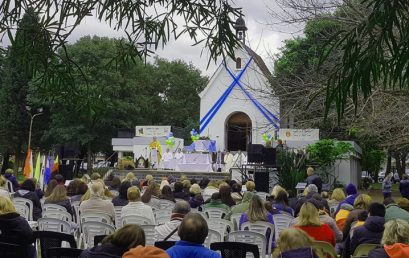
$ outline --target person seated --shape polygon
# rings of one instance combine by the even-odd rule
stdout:
[[[121,182],[120,178],[118,176],[114,176],[112,179],[112,181],[110,181],[110,185],[108,187],[109,190],[119,191],[119,189]]]
[[[368,216],[363,226],[360,226],[354,229],[350,243],[350,253],[348,254],[353,254],[355,250],[359,245],[364,243],[379,244],[381,240],[383,234],[385,221],[385,206],[379,203],[374,202],[370,204],[368,211],[369,211]]]
[[[144,246],[140,245],[130,250],[123,255],[122,258],[169,258],[169,255],[163,250],[154,246]]]
[[[154,180],[151,180],[148,182],[148,186],[145,191],[141,197],[141,201],[146,204],[157,209],[160,209],[160,202],[161,192],[160,187]]]
[[[389,197],[384,200],[384,204],[386,208],[385,221],[387,222],[394,219],[401,219],[409,222],[409,212],[399,207],[391,197]]]
[[[377,248],[369,252],[368,258],[398,258],[409,257],[409,224],[407,221],[399,219],[393,219],[385,223],[385,227],[381,241],[382,248]]]
[[[107,178],[104,179],[104,183],[106,187],[107,186],[109,189],[112,183],[112,181],[114,177],[113,173],[109,173],[109,175],[105,177]]]
[[[4,176],[7,180],[11,182],[13,187],[13,191],[16,192],[19,188],[20,186],[18,182],[16,176],[15,178],[13,169],[9,168],[5,170],[5,172]]]
[[[173,194],[174,198],[178,199],[182,199],[186,201],[189,201],[190,198],[189,193],[184,191],[183,183],[181,182],[175,182],[174,186],[174,190]]]
[[[36,178],[30,178],[33,180],[35,187],[35,192],[38,198],[38,199],[42,199],[44,197],[44,193],[40,187],[40,186]]]
[[[118,230],[114,233],[105,237],[102,241],[102,245],[95,246],[91,248],[84,250],[78,258],[96,258],[109,256],[110,257],[122,257],[123,254],[129,250],[140,245],[145,246],[145,234],[143,230],[140,226],[132,224],[128,224]]]
[[[189,191],[191,196],[189,200],[189,203],[190,207],[196,209],[196,208],[200,208],[201,210],[201,206],[204,204],[204,200],[202,195],[201,192],[200,186],[197,184],[193,184],[190,189]]]
[[[254,181],[249,180],[249,182],[248,180],[245,184],[245,187],[247,192],[251,192],[256,193],[256,189],[255,191],[256,186]]]
[[[135,186],[133,186],[129,188],[128,189],[127,195],[129,202],[127,205],[122,208],[121,213],[121,217],[123,217],[129,215],[135,215],[145,217],[151,220],[152,224],[155,224],[155,220],[153,212],[152,207],[143,203],[141,200],[141,196],[139,188]]]
[[[40,218],[42,217],[42,209],[40,201],[36,193],[35,192],[35,185],[32,179],[26,179],[22,184],[20,188],[17,192],[15,192],[14,198],[19,197],[27,199],[32,201],[33,203],[33,220],[36,221]]]
[[[403,209],[409,212],[409,199],[405,198],[399,198],[397,202],[398,206]]]
[[[78,201],[80,201],[82,196],[85,194],[88,189],[87,185],[81,180],[79,179],[74,179],[68,184],[67,189],[67,196],[71,197],[70,198],[70,202],[72,203]]]
[[[207,248],[203,246],[203,244],[208,234],[208,226],[206,221],[200,214],[196,213],[190,213],[185,216],[178,229],[178,233],[180,240],[176,242],[174,246],[166,250],[167,254],[172,258],[190,257],[201,258],[221,258],[220,254]]]
[[[164,224],[155,227],[155,240],[158,241],[176,241],[180,240],[180,239],[177,233],[177,229],[180,225],[182,221],[186,214],[190,213],[190,208],[189,204],[185,201],[180,201],[176,202],[175,206],[172,210],[172,213],[169,221]]]
[[[52,179],[55,179],[57,182],[57,184],[62,185],[66,184],[65,183],[65,179],[61,174],[57,174],[53,173],[52,175]]]
[[[329,207],[331,207],[338,206],[340,202],[342,202],[346,197],[343,189],[341,188],[337,188],[335,189],[334,189],[330,197],[327,202],[328,202]]]
[[[288,193],[284,190],[281,191],[280,190],[276,196],[275,195],[273,207],[278,210],[279,210],[280,213],[284,212],[291,215],[292,216],[294,216],[294,210],[289,206],[288,199]]]
[[[127,173],[127,174],[123,180],[123,182],[126,181],[128,181],[132,183],[132,180],[133,182],[136,178],[135,174],[132,172],[131,172]]]
[[[161,190],[160,200],[161,199],[170,201],[175,202],[175,198],[174,198],[172,190],[170,186],[168,185],[164,185]]]
[[[28,257],[35,257],[35,250],[32,244],[34,241],[33,233],[31,228],[26,219],[18,214],[11,200],[6,197],[0,196],[0,242],[22,245],[26,249],[26,253]]]
[[[101,179],[101,175],[99,173],[95,172],[91,174],[91,183],[92,183],[100,179]]]
[[[242,224],[249,221],[251,222],[262,221],[268,222],[272,224],[274,224],[273,218],[271,213],[267,211],[267,210],[264,205],[264,201],[259,196],[254,194],[251,199],[249,205],[248,211],[243,213],[240,218],[239,225],[239,229],[243,228],[242,227]]]
[[[5,197],[10,198],[11,196],[6,184],[7,181],[6,180],[1,174],[0,176],[0,196],[1,196]]]
[[[231,187],[228,185],[222,185],[221,187],[220,185],[219,191],[222,202],[224,204],[230,207],[234,206],[236,204],[231,195]]]
[[[294,210],[295,215],[298,215],[302,205],[309,200],[315,195],[320,196],[318,193],[318,188],[313,184],[309,184],[304,190],[303,196],[302,196],[297,200],[295,209]]]
[[[236,206],[231,207],[231,210],[226,215],[225,219],[230,220],[231,216],[235,214],[241,214],[247,212],[249,208],[250,202],[254,194],[253,192],[245,192],[242,199],[241,203],[234,205]]]
[[[69,197],[67,197],[67,192],[66,188],[62,185],[57,185],[54,189],[51,195],[45,199],[45,204],[55,204],[64,207],[67,211],[69,213],[73,216],[73,212],[71,204]]]
[[[128,190],[131,186],[131,182],[129,181],[123,181],[120,186],[119,189],[119,195],[113,198],[112,201],[113,205],[116,206],[124,206],[128,204],[129,202],[127,196],[127,192]]]
[[[347,205],[353,206],[354,202],[358,195],[358,191],[356,186],[355,185],[351,183],[352,184],[348,184],[345,188],[345,192],[347,196],[344,200],[340,202],[334,214],[334,216],[335,218],[338,212],[344,204],[349,204]]]
[[[184,192],[189,194],[189,191],[192,184],[190,181],[191,180],[186,179],[182,181],[181,181],[183,186],[183,190]]]
[[[243,198],[242,189],[242,185],[239,183],[235,183],[231,185],[232,191],[231,196],[235,202],[235,204],[237,204],[241,202]]]
[[[104,187],[103,182],[97,181],[92,183],[89,189],[89,199],[82,201],[80,205],[79,210],[82,215],[87,214],[95,214],[102,213],[109,216],[113,222],[115,218],[115,212],[114,207],[111,200],[104,200]]]
[[[302,230],[294,228],[290,228],[282,231],[281,230],[279,238],[277,241],[277,246],[274,251],[272,257],[275,258],[290,258],[295,257],[312,258],[323,257],[320,252],[320,250],[316,250],[312,247],[314,240],[306,233]],[[321,256],[317,256],[318,253]]]
[[[409,176],[407,174],[403,174],[402,177],[402,179],[399,184],[399,189],[401,196],[407,199],[409,199]]]
[[[327,242],[334,246],[335,246],[336,242],[335,234],[328,225],[320,221],[318,209],[311,202],[307,202],[302,205],[299,215],[298,220],[294,227],[300,229],[304,231],[313,238],[318,241],[322,241]]]
[[[51,181],[50,179],[46,187],[46,189],[44,195],[45,198],[49,197],[52,193],[54,189],[58,184],[56,180],[55,179],[51,179]]]
[[[372,201],[372,199],[369,195],[365,194],[362,194],[358,195],[354,202],[354,209],[350,211],[345,221],[344,228],[343,226],[343,230],[344,240],[346,237],[350,232],[352,223],[356,222],[358,219],[359,214],[363,212],[368,211],[370,205]]]
[[[220,193],[216,192],[217,193],[213,193],[212,195],[209,203],[205,203],[203,206],[204,209],[211,208],[217,208],[225,210],[225,211],[227,214],[230,210],[229,206],[223,203],[222,202],[221,198]]]

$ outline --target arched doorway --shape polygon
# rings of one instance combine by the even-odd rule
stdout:
[[[251,143],[251,139],[252,125],[251,120],[248,115],[242,112],[237,112],[232,115],[227,119],[226,124],[226,137],[227,141],[226,142],[227,150],[232,151],[242,150],[245,151],[247,147],[247,145]]]

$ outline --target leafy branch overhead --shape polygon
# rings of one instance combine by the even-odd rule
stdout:
[[[190,1],[148,0],[143,1],[125,0],[121,1],[97,0],[71,0],[49,1],[15,0],[3,0],[0,4],[0,32],[3,36],[7,35],[13,43],[12,32],[16,29],[24,14],[30,9],[37,15],[39,15],[42,34],[48,38],[51,48],[55,52],[66,44],[68,38],[72,33],[84,20],[88,16],[95,16],[100,22],[105,22],[115,30],[123,30],[127,35],[127,40],[123,40],[119,43],[122,51],[118,53],[117,57],[120,61],[133,60],[146,56],[152,53],[151,49],[155,50],[166,45],[170,40],[177,39],[183,34],[189,35],[194,44],[203,43],[210,52],[209,64],[212,60],[216,61],[218,57],[233,56],[237,41],[232,27],[238,12],[228,0]],[[41,67],[34,66],[33,72],[43,72]]]

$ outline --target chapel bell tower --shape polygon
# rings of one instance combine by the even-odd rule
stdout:
[[[245,44],[245,39],[247,28],[245,24],[245,22],[241,15],[236,21],[234,27],[236,31],[236,35],[239,40],[244,44]]]

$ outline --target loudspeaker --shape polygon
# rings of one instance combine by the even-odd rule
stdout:
[[[269,173],[267,172],[255,172],[254,176],[255,186],[256,184],[255,188],[257,192],[264,192],[269,193]]]
[[[274,148],[264,148],[263,151],[263,161],[265,165],[272,165],[272,166],[276,165],[276,149]]]
[[[261,144],[249,144],[247,147],[247,162],[252,163],[262,163],[263,161],[263,152],[264,146]]]

